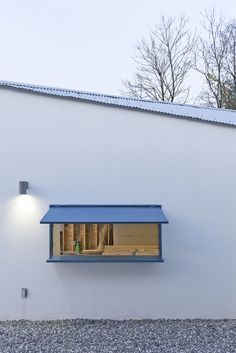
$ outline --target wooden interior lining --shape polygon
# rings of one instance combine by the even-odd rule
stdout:
[[[158,255],[160,254],[158,242],[151,244],[114,244],[113,234],[114,234],[114,224],[63,224],[58,227],[59,231],[55,234],[59,240],[54,242],[55,249],[53,249],[53,254],[57,253],[67,255],[78,255],[82,254],[93,255],[111,255],[115,256],[130,255],[130,256],[137,255],[143,256],[154,255]],[[75,246],[76,242],[79,242],[79,251],[75,252]],[[140,235],[136,238],[140,240]]]

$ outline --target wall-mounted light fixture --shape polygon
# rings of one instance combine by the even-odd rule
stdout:
[[[21,297],[23,298],[27,298],[28,294],[28,289],[26,288],[21,288]]]
[[[19,181],[19,194],[27,194],[27,191],[29,187],[29,183],[26,181]]]

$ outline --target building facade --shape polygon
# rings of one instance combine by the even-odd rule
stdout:
[[[13,319],[102,318],[120,319],[133,318],[235,318],[236,276],[235,238],[236,232],[236,136],[235,131],[236,113],[231,111],[150,102],[28,85],[0,82],[0,156],[1,160],[0,183],[0,284],[0,320]],[[49,256],[49,226],[40,222],[50,204],[69,205],[161,205],[169,223],[162,225],[162,255],[164,262],[142,262],[46,263]],[[18,184],[20,180],[29,181],[28,195],[19,195]],[[21,288],[28,288],[28,298],[21,297]]]

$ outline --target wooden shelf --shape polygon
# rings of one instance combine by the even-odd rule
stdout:
[[[82,250],[81,253],[82,254],[87,255],[91,255],[89,254],[93,255],[95,254],[99,255],[102,255],[102,251],[101,251],[97,249],[84,249],[86,250]]]
[[[112,246],[105,246],[103,254],[105,256],[158,256],[159,254],[159,250],[157,246],[158,245],[114,245]]]
[[[75,256],[81,255],[81,253],[73,251],[65,251],[61,252],[62,257],[64,255],[77,255]]]

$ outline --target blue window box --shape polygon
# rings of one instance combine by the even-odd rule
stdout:
[[[162,223],[169,223],[164,214],[160,205],[51,205],[48,211],[41,220],[41,224],[49,224],[49,258],[46,262],[53,263],[94,262],[163,262],[162,253]]]

